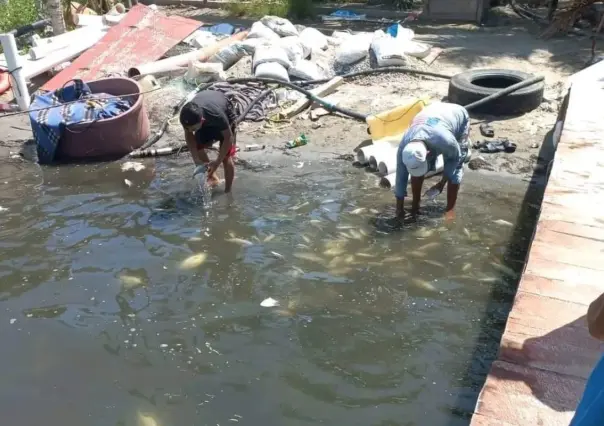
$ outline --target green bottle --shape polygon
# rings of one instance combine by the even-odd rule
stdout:
[[[308,139],[306,138],[305,134],[301,134],[300,136],[293,140],[287,142],[286,145],[287,148],[293,148],[305,145],[308,143]]]

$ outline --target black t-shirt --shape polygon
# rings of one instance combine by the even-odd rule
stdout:
[[[229,119],[228,108],[228,101],[225,95],[220,92],[212,90],[207,90],[199,92],[193,99],[192,102],[202,108],[204,121],[202,126],[202,130],[212,130],[221,132],[231,127],[231,123]]]

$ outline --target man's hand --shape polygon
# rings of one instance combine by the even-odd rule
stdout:
[[[445,212],[445,220],[446,222],[450,222],[454,220],[455,218],[455,214],[454,210],[449,210]]]
[[[210,161],[207,165],[207,172],[209,176],[213,175],[216,171],[220,165],[220,162],[219,162],[215,160],[214,161]]]

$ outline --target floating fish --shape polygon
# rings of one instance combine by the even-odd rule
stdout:
[[[338,257],[334,257],[327,265],[328,268],[336,268],[344,264],[345,263],[343,258],[340,256],[336,256]]]
[[[263,241],[264,243],[272,241],[275,237],[275,234],[269,234],[269,235],[265,237]]]
[[[494,262],[490,262],[493,267],[498,270],[507,275],[511,277],[516,278],[518,277],[518,273],[509,267],[505,265]]]
[[[276,300],[270,297],[265,299],[260,303],[260,306],[265,307],[275,307],[280,305],[280,303]]]
[[[197,242],[202,241],[202,238],[200,237],[193,237],[189,238],[189,241],[192,242]]]
[[[304,234],[301,234],[301,238],[308,244],[311,244],[312,242],[312,241],[309,237]]]
[[[397,263],[402,262],[406,259],[404,257],[400,256],[390,256],[383,259],[382,258],[382,263]]]
[[[480,282],[487,283],[495,283],[500,281],[502,280],[498,277],[480,277],[482,278],[478,278],[479,283]]]
[[[312,224],[320,224],[322,221],[318,219],[311,219],[310,222]]]
[[[424,251],[428,250],[441,246],[441,243],[437,242],[431,242],[417,248],[416,250],[419,251]]]
[[[296,266],[292,266],[292,269],[302,274],[306,273],[300,268]]]
[[[340,276],[348,274],[351,270],[351,268],[345,267],[341,268],[338,268],[330,269],[329,272],[331,275],[336,276]]]
[[[472,264],[470,263],[466,263],[466,265],[465,263],[461,269],[462,272],[466,272],[470,270],[472,268]]]
[[[435,232],[435,230],[433,229],[421,229],[417,231],[416,230],[415,234],[417,237],[422,238],[428,238],[432,236]]]
[[[295,211],[310,204],[309,202],[304,202],[302,203],[297,205],[290,208],[290,210],[294,210]]]
[[[180,267],[182,269],[191,269],[195,268],[199,266],[205,262],[207,258],[207,254],[205,253],[198,253],[187,258],[181,262]]]
[[[124,288],[127,289],[131,289],[144,285],[144,284],[143,280],[139,277],[136,276],[123,274],[119,276],[120,281],[121,281]]]
[[[349,233],[353,239],[362,240],[363,240],[363,236],[359,231],[352,229],[353,230],[349,230]]]
[[[367,253],[365,253],[360,252],[356,254],[357,256],[365,258],[375,258],[375,256]]]
[[[298,248],[309,249],[310,247],[308,245],[304,244],[297,244],[296,247]]]
[[[130,162],[126,162],[121,165],[121,170],[124,172],[129,171],[133,171],[137,172],[141,171],[145,169],[145,167],[142,163],[138,162],[134,162],[128,161]]]
[[[270,254],[277,259],[281,259],[280,260],[284,259],[284,256],[279,253],[272,251],[271,250]]]
[[[147,414],[143,414],[139,412],[137,418],[138,416],[138,426],[158,426],[158,422],[151,416]]]
[[[341,255],[345,253],[345,250],[341,248],[336,247],[325,250],[323,253],[327,256],[337,256]]]
[[[324,259],[312,253],[295,253],[294,256],[298,258],[322,264],[324,263]]]
[[[421,261],[423,262],[430,265],[442,268],[445,268],[445,265],[437,261],[432,260],[428,259],[425,259]]]
[[[322,200],[321,204],[329,204],[334,203],[337,201],[333,199],[328,199],[323,201]]]
[[[349,213],[352,215],[359,215],[365,212],[367,210],[364,208],[358,208],[353,210]]]
[[[425,290],[437,292],[435,291],[438,291],[431,283],[425,280],[417,278],[412,278],[411,281],[414,285]]]
[[[369,212],[373,214],[379,214],[379,211],[376,209],[372,208],[368,210],[370,211]]]
[[[124,179],[124,182],[127,187],[131,187],[133,183],[129,180],[128,179]]]
[[[352,225],[338,225],[336,228],[339,230],[348,230],[355,229],[356,227]]]
[[[470,232],[467,228],[464,227],[463,230],[464,234],[469,238],[473,237],[472,236]]]
[[[510,222],[502,219],[498,219],[493,221],[495,224],[503,226],[513,227],[513,223]]]
[[[424,258],[428,255],[426,253],[418,251],[416,251],[409,254],[409,255],[416,258]]]
[[[251,241],[239,238],[231,238],[226,240],[228,242],[230,242],[238,244],[242,246],[246,246],[248,247],[253,245],[253,243]]]

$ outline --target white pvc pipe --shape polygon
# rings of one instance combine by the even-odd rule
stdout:
[[[378,170],[378,166],[381,161],[385,161],[387,159],[392,158],[396,159],[397,148],[393,148],[389,143],[385,143],[378,145],[379,148],[370,155],[369,160],[369,168],[372,170]]]
[[[106,29],[95,27],[88,27],[91,29],[80,39],[73,39],[71,44],[63,49],[56,51],[51,55],[43,58],[37,61],[30,61],[24,68],[25,79],[30,79],[45,72],[62,63],[70,60],[93,46],[101,40],[106,33]],[[72,32],[68,32],[67,34],[72,34]]]
[[[30,96],[26,82],[25,71],[22,67],[23,60],[19,55],[14,36],[13,34],[0,34],[0,41],[4,50],[7,67],[10,73],[11,84],[14,89],[15,87],[15,94],[18,106],[23,111],[28,110],[30,105]]]
[[[46,38],[40,38],[39,36],[35,35],[31,37],[32,46],[37,47],[48,44],[55,43],[63,43],[70,44],[74,42],[74,40],[78,40],[84,37],[87,37],[87,34],[93,31],[97,31],[97,28],[81,27],[69,32],[64,33],[60,35],[55,36]]]
[[[79,27],[95,26],[100,27],[105,25],[104,21],[104,17],[101,15],[77,14],[73,18],[74,24]]]
[[[56,51],[64,48],[68,46],[69,42],[67,40],[63,40],[57,43],[49,43],[35,47],[30,48],[29,55],[32,60],[38,60],[43,58]]]
[[[369,164],[369,158],[372,154],[374,152],[378,149],[379,149],[379,145],[374,144],[363,147],[357,150],[356,156],[357,162],[364,166]]]
[[[396,156],[397,152],[397,148],[390,152],[392,153],[387,154],[379,159],[378,164],[378,173],[384,176],[391,174],[396,172],[397,166],[397,158]]]

